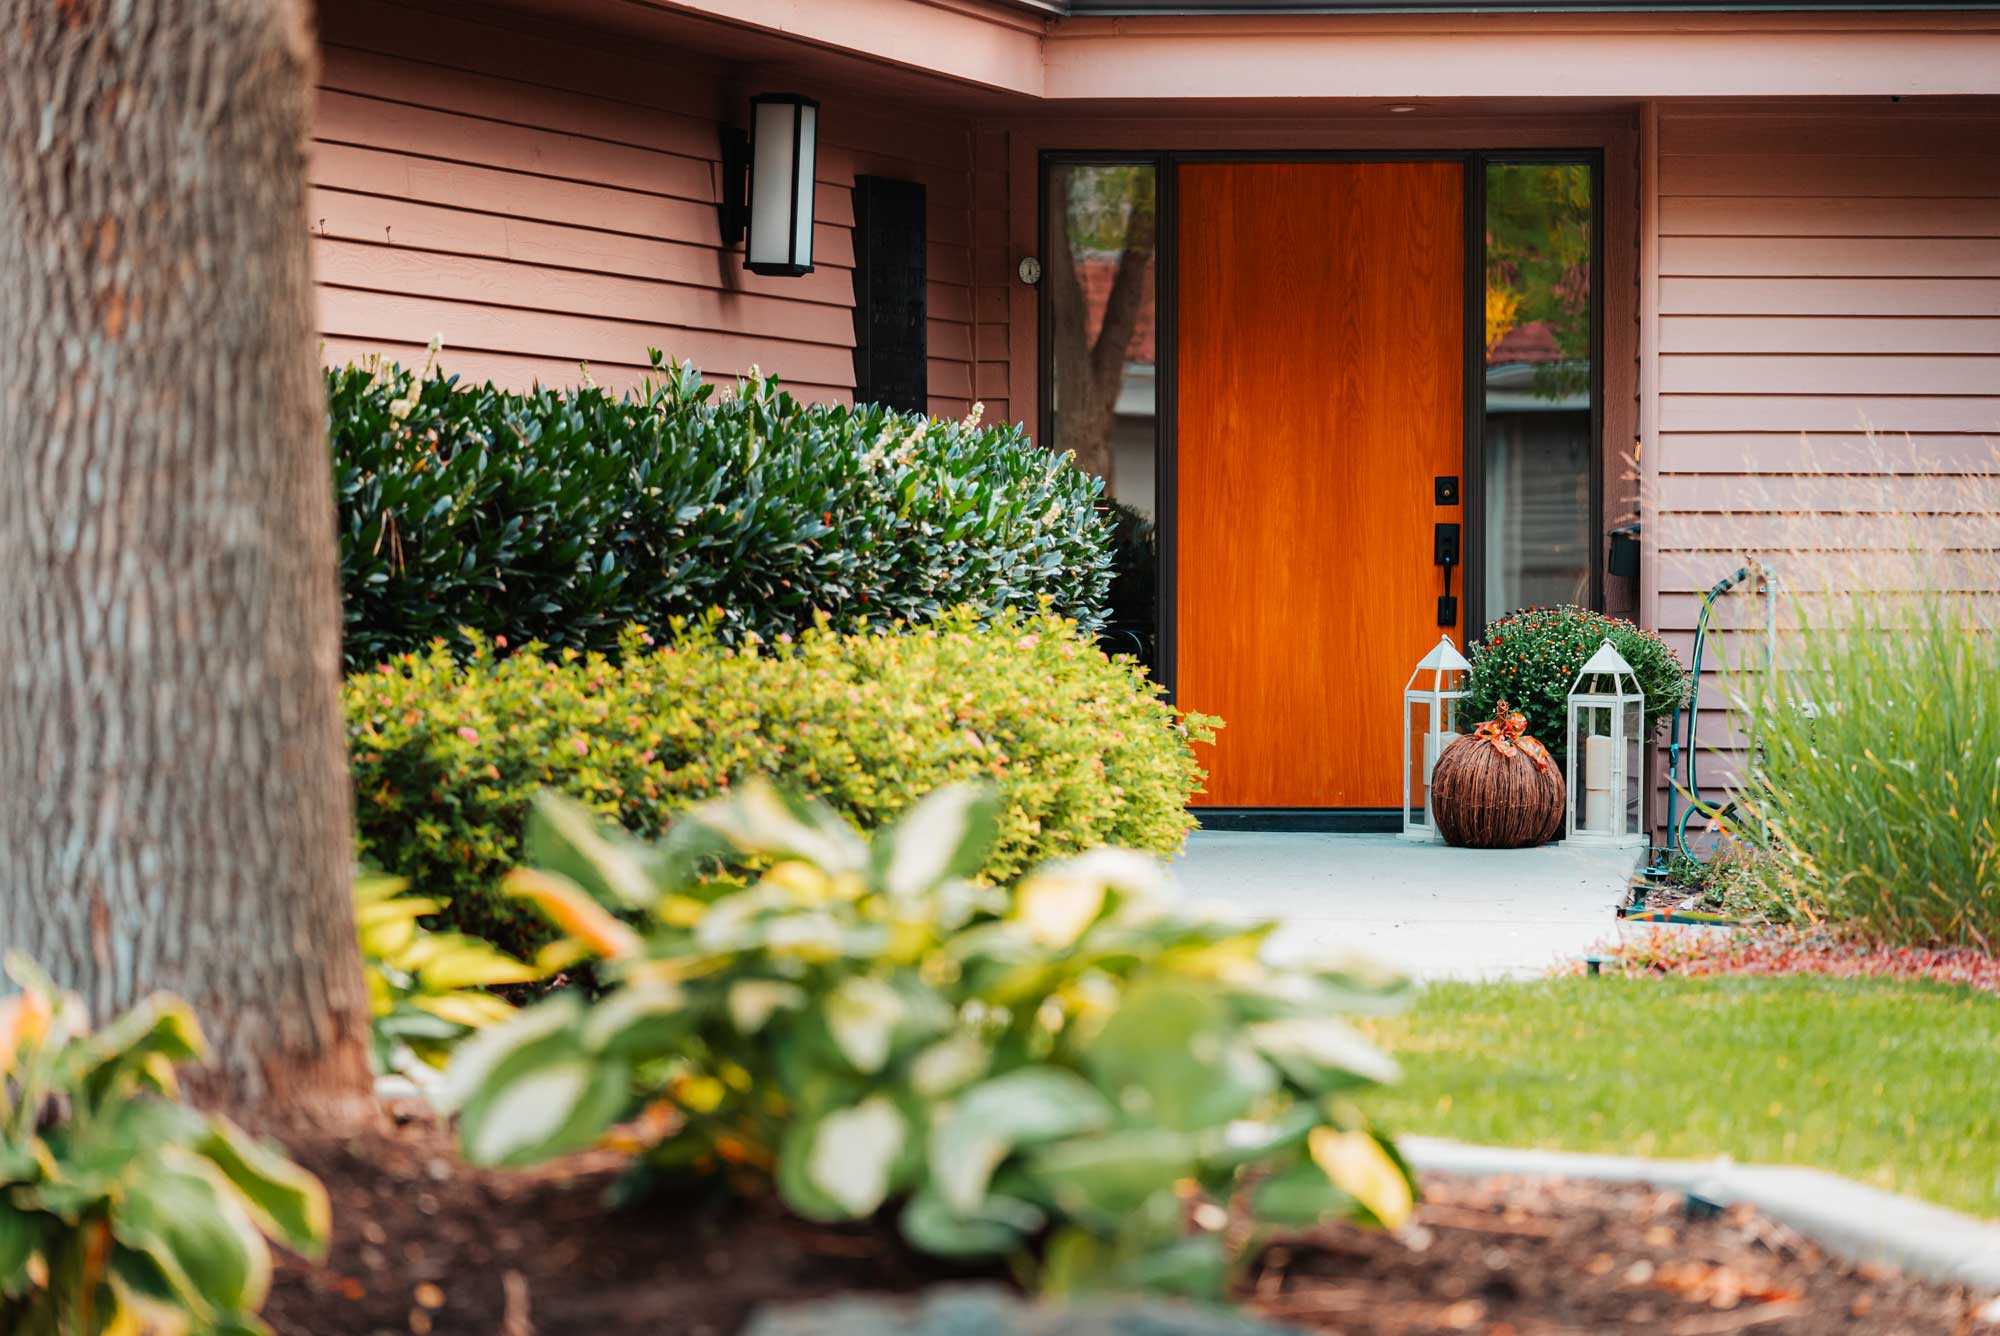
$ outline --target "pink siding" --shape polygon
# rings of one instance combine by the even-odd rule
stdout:
[[[1991,590],[2000,558],[2000,110],[1989,103],[1930,109],[1877,105],[1666,105],[1657,111],[1655,226],[1646,237],[1658,283],[1648,367],[1658,393],[1646,462],[1650,616],[1673,643],[1689,644],[1702,591],[1749,555],[1766,555],[1791,587],[1808,595],[1829,586],[1908,587],[1917,577],[1911,543],[1951,552],[1937,564],[1955,584]],[[1720,708],[1708,709],[1702,726],[1716,743],[1732,738]],[[1724,695],[1711,678],[1704,704],[1721,707]],[[1703,763],[1720,776],[1732,757]],[[1752,608],[1739,599],[1730,620]]]
[[[927,187],[931,411],[958,416],[985,394],[989,420],[1006,419],[1004,361],[1007,338],[1004,150],[961,118],[902,110],[806,80],[801,90],[823,97],[813,274],[797,279],[755,277],[721,249],[716,211],[718,126],[737,93],[711,76],[717,65],[660,50],[574,45],[507,29],[469,4],[434,13],[357,0],[324,9],[322,93],[312,159],[312,222],[328,360],[346,360],[374,351],[420,363],[427,340],[442,333],[448,368],[512,385],[576,383],[581,360],[600,384],[628,385],[640,377],[649,345],[726,378],[759,366],[805,397],[849,401],[853,390],[852,181],[864,172],[920,181]]]

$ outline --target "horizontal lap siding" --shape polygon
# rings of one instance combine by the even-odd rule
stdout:
[[[1933,583],[1988,593],[2000,584],[2000,115],[1880,107],[1764,110],[1692,106],[1661,110],[1658,144],[1659,403],[1658,470],[1645,534],[1658,583],[1657,628],[1686,654],[1704,591],[1749,556],[1766,557],[1806,611],[1829,589],[1911,590]],[[1731,693],[1717,674],[1714,643],[1704,676],[1702,743],[1722,750],[1705,768],[1719,778],[1735,768],[1742,739],[1722,709]],[[1730,621],[1761,620],[1757,604],[1738,593],[1728,599]],[[1733,654],[1762,659],[1762,643],[1734,638]]]
[[[643,376],[648,347],[692,361],[713,378],[732,379],[757,366],[805,398],[851,402],[853,390],[853,179],[863,173],[921,181],[927,192],[930,409],[957,417],[985,394],[989,419],[1004,418],[1005,279],[1005,158],[954,118],[870,106],[837,90],[807,89],[823,98],[814,234],[816,271],[799,279],[756,277],[721,246],[717,213],[719,121],[731,101],[708,71],[667,54],[574,45],[480,21],[474,8],[439,13],[359,0],[323,13],[321,93],[312,154],[310,215],[328,360],[378,353],[421,362],[428,339],[442,334],[447,369],[516,386],[577,383],[583,362],[598,383],[628,388]]]

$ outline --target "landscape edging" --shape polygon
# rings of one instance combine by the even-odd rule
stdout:
[[[1931,1280],[1962,1284],[1983,1291],[2000,1292],[2000,1224],[1988,1223],[1932,1204],[1876,1189],[1825,1171],[1793,1166],[1739,1164],[1730,1160],[1653,1160],[1629,1156],[1484,1146],[1419,1136],[1402,1136],[1396,1143],[1409,1163],[1419,1170],[1473,1177],[1501,1176],[1554,1177],[1647,1184],[1696,1194],[1720,1205],[1746,1203],[1851,1262],[1890,1266]]]

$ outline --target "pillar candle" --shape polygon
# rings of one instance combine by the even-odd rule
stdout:
[[[1611,791],[1611,777],[1614,755],[1613,740],[1607,736],[1589,736],[1585,743],[1583,765],[1585,786],[1584,827],[1593,831],[1613,831],[1614,796]]]

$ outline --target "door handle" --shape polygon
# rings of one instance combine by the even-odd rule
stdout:
[[[1437,624],[1443,627],[1455,627],[1457,620],[1457,599],[1452,595],[1451,573],[1453,566],[1459,564],[1461,557],[1460,548],[1461,526],[1454,522],[1439,522],[1434,525],[1434,563],[1443,568],[1444,591],[1439,597],[1437,607]]]

